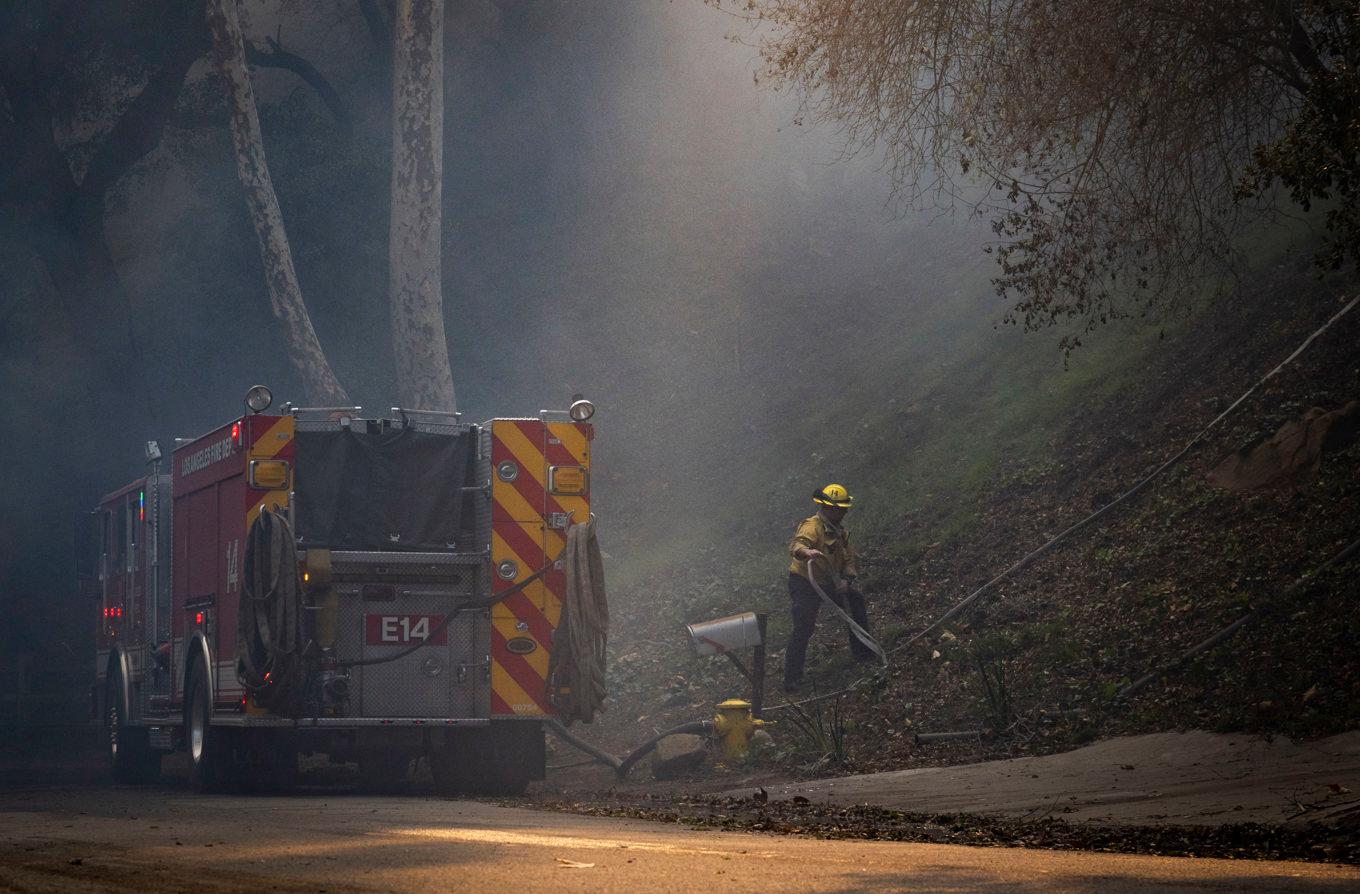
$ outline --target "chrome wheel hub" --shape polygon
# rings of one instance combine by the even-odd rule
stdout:
[[[193,763],[198,764],[202,759],[205,728],[205,716],[201,700],[196,698],[191,709],[191,713],[189,737],[190,752]]]

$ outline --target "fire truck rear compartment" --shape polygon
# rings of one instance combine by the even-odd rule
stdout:
[[[366,722],[433,720],[485,721],[489,712],[489,622],[486,610],[464,607],[491,591],[486,572],[491,524],[487,489],[490,470],[483,429],[449,420],[300,420],[295,434],[297,473],[290,506],[300,550],[329,549],[335,637],[333,654],[340,671],[329,676],[324,720]]]
[[[348,697],[341,716],[368,718],[480,718],[489,715],[489,622],[486,608],[460,608],[476,598],[482,572],[479,560],[441,554],[341,552],[332,554],[332,575],[337,614],[335,656],[343,668],[350,662],[364,662],[348,668]],[[453,617],[442,631],[438,628],[449,614]]]
[[[462,425],[393,426],[390,420],[354,420],[347,425],[298,421],[295,439],[297,474],[292,504],[293,522],[302,548],[323,547],[335,550],[479,552],[486,543],[478,529],[475,506],[470,506],[464,484],[478,473],[477,429]]]

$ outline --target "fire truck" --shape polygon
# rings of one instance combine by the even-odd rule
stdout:
[[[364,781],[385,785],[403,779],[416,759],[426,758],[440,792],[517,793],[544,774],[543,723],[570,711],[572,693],[553,643],[567,593],[568,538],[594,527],[589,507],[593,404],[577,398],[568,410],[471,424],[456,414],[394,408],[383,418],[364,418],[359,408],[285,408],[272,414],[269,390],[258,385],[248,392],[244,414],[197,438],[179,440],[166,466],[158,442],[148,442],[146,474],[103,497],[78,526],[78,579],[98,622],[93,702],[114,776],[129,783],[155,779],[165,753],[187,750],[194,787],[204,790],[290,777],[302,754],[358,763]]]

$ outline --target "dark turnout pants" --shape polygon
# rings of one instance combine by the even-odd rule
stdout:
[[[814,631],[819,610],[822,601],[810,582],[802,575],[790,573],[788,579],[793,626],[786,650],[784,676],[786,687],[795,687],[801,683],[808,643]],[[863,595],[853,586],[843,593],[836,593],[833,588],[823,587],[828,595],[839,605],[863,628],[869,630]],[[847,625],[850,649],[856,660],[867,660],[874,658],[874,653],[858,639]]]

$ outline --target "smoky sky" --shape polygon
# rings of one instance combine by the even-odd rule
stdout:
[[[620,561],[662,553],[678,519],[702,514],[720,534],[736,519],[757,525],[803,505],[817,478],[847,467],[860,408],[880,406],[911,390],[918,373],[947,366],[988,338],[996,318],[979,227],[967,219],[904,210],[892,200],[887,173],[873,154],[846,155],[843,133],[800,112],[798,99],[754,83],[761,64],[744,25],[698,1],[481,2],[449,7],[445,77],[444,283],[446,324],[460,408],[474,421],[565,406],[576,391],[598,403],[595,501]],[[50,314],[51,287],[12,223],[0,218],[0,270],[8,296],[3,322],[4,497],[10,507],[33,501],[33,515],[0,527],[5,597],[32,607],[40,584],[69,601],[69,517],[141,470],[129,443],[202,434],[239,412],[246,387],[267,382],[279,401],[303,401],[265,290],[255,239],[242,201],[215,86],[204,59],[195,68],[160,147],[121,183],[106,211],[105,234],[130,300],[138,368],[150,398],[126,409],[120,446],[80,425],[84,378],[94,375]],[[354,4],[247,3],[247,37],[275,36],[330,78],[350,114],[353,131],[343,135],[316,95],[287,71],[255,70],[266,147],[306,302],[331,363],[355,400],[377,416],[395,401],[385,303],[389,126],[386,72]],[[58,134],[69,151],[98,131],[98,110]],[[37,440],[68,447],[46,459],[23,446]],[[761,505],[733,505],[733,495],[755,492]]]

